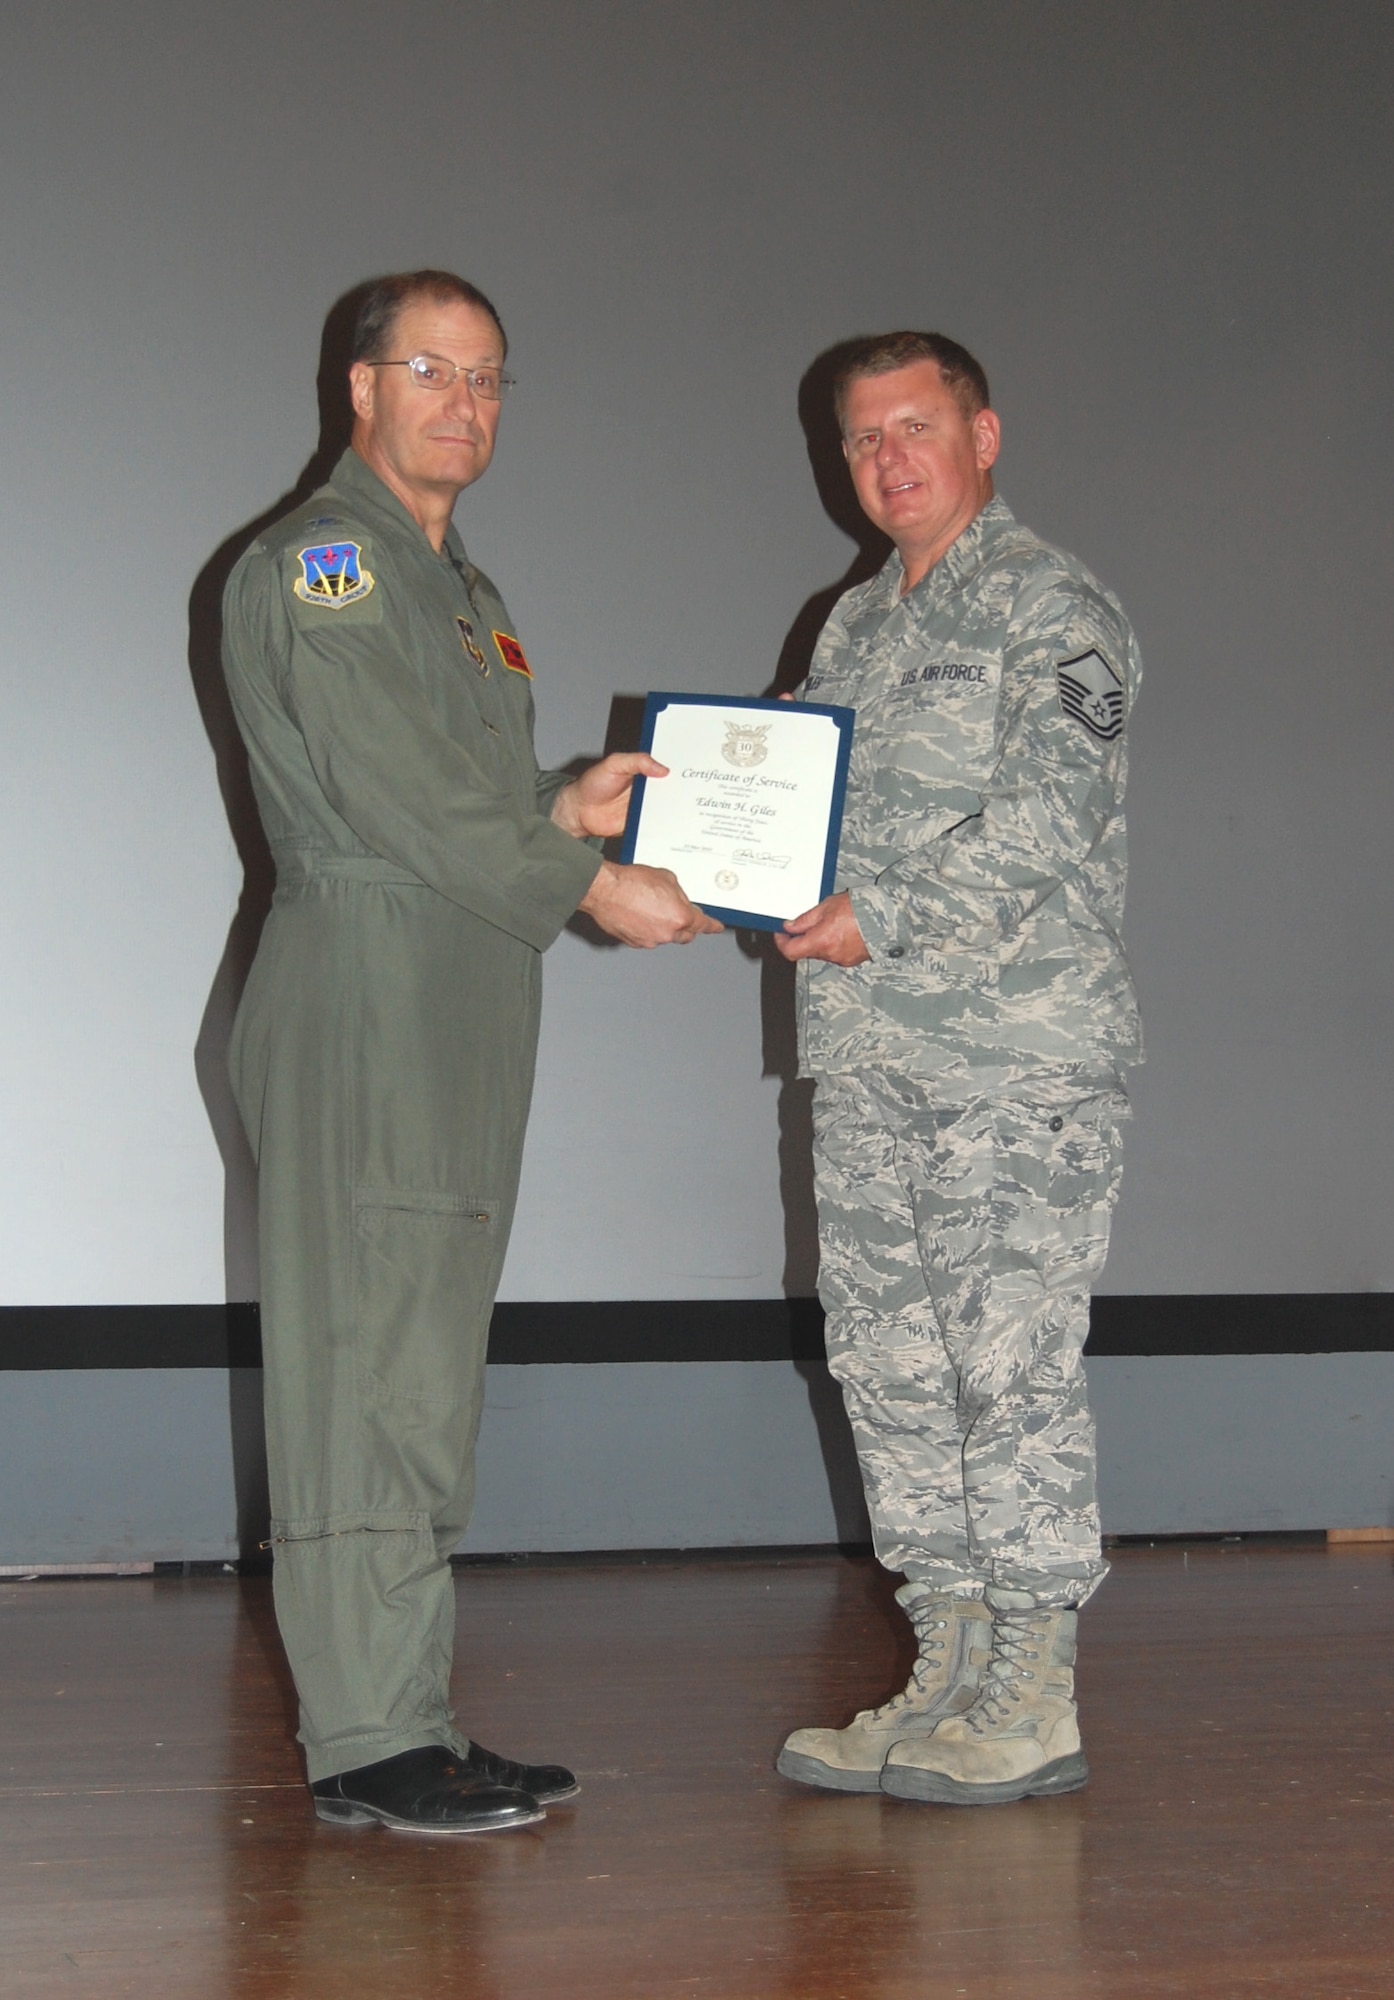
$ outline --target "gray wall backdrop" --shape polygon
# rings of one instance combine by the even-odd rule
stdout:
[[[464,269],[499,301],[519,378],[493,470],[459,510],[466,542],[507,594],[536,670],[543,760],[601,750],[615,697],[658,687],[758,693],[800,649],[803,607],[845,575],[857,547],[820,502],[798,410],[800,376],[835,339],[895,323],[941,326],[980,352],[1006,429],[999,488],[1023,519],[1080,554],[1125,600],[1149,669],[1135,730],[1130,938],[1150,1030],[1109,1287],[1117,1292],[1319,1292],[1389,1288],[1391,710],[1390,211],[1394,12],[1381,0],[776,0],[368,1],[8,0],[0,6],[0,338],[0,675],[3,679],[0,1304],[206,1303],[255,1291],[245,1165],[221,1083],[221,1051],[241,953],[240,796],[206,652],[208,567],[225,540],[292,486],[317,444],[316,370],[328,307],[365,274],[429,260]],[[507,1298],[758,1298],[812,1286],[781,982],[731,938],[641,958],[564,937],[550,956],[547,1027]]]

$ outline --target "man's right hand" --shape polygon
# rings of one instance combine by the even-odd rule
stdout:
[[[604,861],[580,907],[609,935],[632,947],[647,948],[670,943],[688,944],[699,934],[720,932],[724,927],[688,900],[672,872],[640,864],[620,865]]]

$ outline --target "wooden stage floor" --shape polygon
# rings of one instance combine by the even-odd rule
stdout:
[[[973,1810],[820,1794],[779,1780],[771,1765],[783,1732],[884,1696],[905,1672],[886,1580],[870,1562],[833,1557],[469,1568],[459,1575],[461,1720],[492,1749],[574,1762],[584,1793],[533,1830],[455,1841],[329,1828],[313,1820],[301,1782],[266,1580],[192,1577],[0,1584],[0,1995],[195,2000],[435,2000],[659,2000],[692,1995],[728,2000],[1074,2000],[1117,1995],[1317,2000],[1394,1994],[1394,1591],[1389,1550],[1247,1543],[1127,1547],[1082,1623],[1080,1694],[1093,1783],[1071,1798]]]

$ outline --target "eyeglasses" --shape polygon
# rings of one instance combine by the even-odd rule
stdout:
[[[402,366],[407,369],[418,386],[433,392],[442,392],[452,387],[462,377],[473,396],[486,401],[501,401],[516,379],[499,369],[487,366],[466,368],[442,357],[430,354],[420,354],[405,360],[375,361],[366,364],[372,367]]]

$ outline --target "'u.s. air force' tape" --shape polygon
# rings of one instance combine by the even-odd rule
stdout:
[[[1123,732],[1125,717],[1124,685],[1118,673],[1097,649],[1091,648],[1075,658],[1057,663],[1056,671],[1060,705],[1065,716],[1077,722],[1102,741],[1111,742]]]

